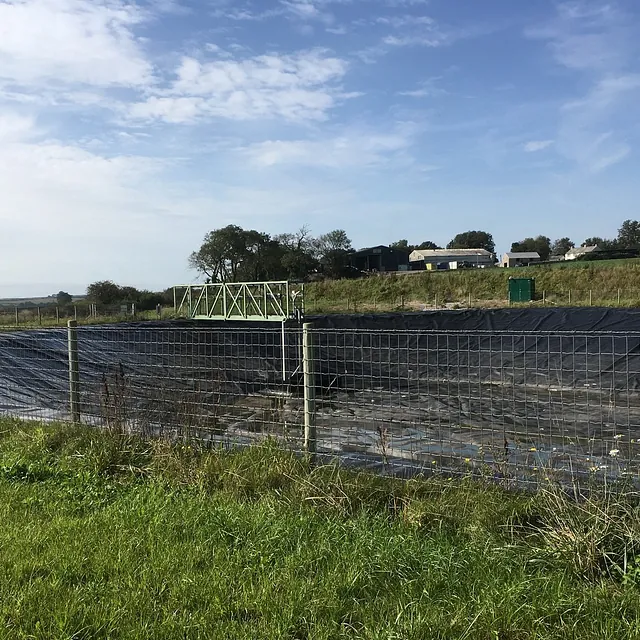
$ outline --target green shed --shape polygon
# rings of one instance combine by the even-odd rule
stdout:
[[[530,302],[534,300],[535,296],[535,279],[531,278],[515,278],[511,277],[509,280],[509,287],[508,294],[510,303],[525,302]]]

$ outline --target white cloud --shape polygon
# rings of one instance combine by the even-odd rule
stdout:
[[[0,79],[24,85],[44,82],[94,85],[99,86],[138,86],[148,83],[153,72],[132,30],[144,17],[142,12],[134,5],[122,0],[1,0],[0,5]]]
[[[538,152],[544,150],[548,148],[554,144],[554,140],[545,140],[541,141],[531,141],[525,144],[524,147],[525,152],[529,153],[533,153]]]
[[[176,79],[169,91],[151,97],[131,107],[130,116],[135,119],[159,119],[171,122],[190,122],[201,117],[219,117],[241,120],[276,117],[292,120],[321,120],[343,95],[335,84],[346,74],[347,64],[344,60],[328,55],[323,50],[312,50],[290,55],[269,54],[241,60],[219,59],[212,62],[201,62],[188,56],[183,59],[176,73]]]
[[[166,164],[153,158],[121,155],[101,155],[75,145],[43,137],[34,121],[17,115],[0,112],[0,226],[3,231],[0,235],[0,291],[22,283],[33,284],[45,281],[63,283],[87,283],[98,279],[115,278],[121,281],[159,286],[170,270],[180,273],[189,244],[184,238],[188,216],[199,209],[187,193],[174,193],[161,180]],[[178,247],[179,255],[168,268],[160,258],[155,266],[164,275],[156,276],[140,259],[141,255],[163,254],[165,258],[173,254],[171,243]]]
[[[386,163],[408,149],[412,145],[416,128],[413,124],[398,126],[394,132],[384,133],[349,132],[339,136],[313,140],[297,140],[291,141],[273,140],[251,145],[244,151],[255,165],[266,167],[289,164],[310,167],[341,168],[359,168]]]

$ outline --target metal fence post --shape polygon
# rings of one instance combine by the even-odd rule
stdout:
[[[77,324],[76,320],[68,320],[68,348],[69,370],[69,403],[72,422],[76,424],[80,422],[80,405],[79,382],[79,366],[78,347]]]
[[[15,308],[15,323],[17,327],[19,324],[19,310],[17,306]]]
[[[304,449],[310,457],[311,462],[315,462],[316,450],[316,426],[315,403],[315,377],[313,353],[312,323],[303,323],[303,363],[304,385],[304,420],[305,424]]]
[[[56,324],[59,324],[60,320],[60,311],[58,306],[56,306]]]
[[[42,321],[41,310],[39,306],[37,308],[37,313],[38,321],[39,325],[42,325]]]
[[[282,377],[284,383],[287,379],[286,354],[286,321],[283,319],[281,327],[281,333],[282,355]]]
[[[77,305],[74,305],[74,320],[77,321]]]

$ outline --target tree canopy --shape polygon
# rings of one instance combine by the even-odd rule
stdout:
[[[485,249],[491,253],[495,253],[495,243],[492,234],[484,231],[468,231],[463,233],[456,235],[451,242],[447,245],[447,249]]]
[[[56,300],[58,305],[62,307],[63,306],[67,306],[72,304],[73,300],[72,296],[68,293],[64,291],[59,291],[56,295]]]
[[[551,255],[556,256],[563,256],[571,249],[575,247],[575,244],[567,237],[566,237],[555,240],[551,246]]]
[[[245,230],[235,224],[207,233],[200,248],[191,254],[189,261],[190,266],[206,277],[209,282],[232,282],[306,279],[317,272],[332,278],[349,276],[349,255],[353,250],[351,242],[344,230],[337,229],[313,239],[306,226],[294,234],[289,233],[273,236],[253,230]]]
[[[519,253],[530,252],[537,252],[540,256],[541,260],[546,261],[551,253],[551,239],[545,236],[541,235],[534,238],[529,237],[519,242],[514,242],[511,247],[511,251]]]

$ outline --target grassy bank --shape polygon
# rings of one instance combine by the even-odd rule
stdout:
[[[562,306],[573,305],[640,306],[640,260],[619,261],[570,262],[527,268],[447,271],[443,272],[425,272],[372,277],[360,280],[329,281],[310,284],[306,289],[307,308],[310,312],[351,311],[379,311],[396,310],[402,307],[409,309],[448,305],[468,306],[470,299],[472,306],[506,306],[509,277],[535,278],[539,297],[538,304],[545,304]]]
[[[553,491],[534,496],[512,493],[487,485],[443,478],[405,482],[327,467],[312,470],[301,460],[270,446],[235,453],[203,452],[158,442],[149,443],[82,429],[4,421],[0,425],[0,547],[0,639],[94,638],[384,638],[423,639],[627,638],[640,637],[640,567],[634,558],[640,534],[634,505],[595,499],[577,504]]]

